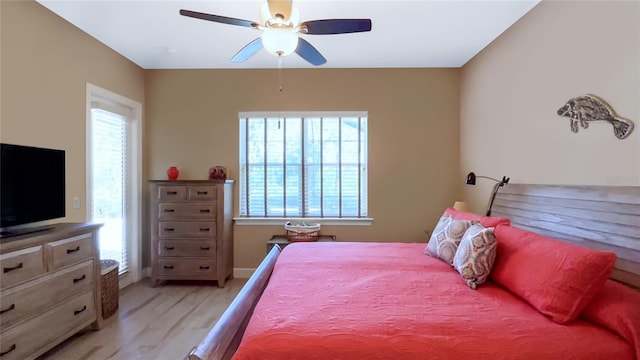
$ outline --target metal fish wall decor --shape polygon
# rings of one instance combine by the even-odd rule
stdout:
[[[558,115],[570,118],[570,122],[571,130],[576,133],[578,132],[578,123],[586,130],[590,122],[595,121],[606,121],[612,125],[615,136],[620,139],[628,137],[633,130],[634,126],[633,121],[617,116],[609,104],[602,99],[594,95],[588,94],[587,95],[576,97],[571,99],[557,111]]]

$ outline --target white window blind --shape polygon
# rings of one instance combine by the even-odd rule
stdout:
[[[367,112],[288,113],[240,113],[240,215],[247,217],[288,217],[359,218],[367,216]]]
[[[127,124],[126,108],[119,109],[110,104],[92,103],[91,115],[92,119],[92,174],[91,179],[93,191],[92,195],[91,214],[92,221],[104,224],[99,233],[101,259],[112,259],[119,262],[119,273],[122,274],[128,271],[128,251],[126,231],[127,193]]]

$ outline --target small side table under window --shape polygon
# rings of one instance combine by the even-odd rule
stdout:
[[[274,245],[279,245],[281,249],[288,245],[292,243],[286,235],[274,235],[271,239],[266,242],[266,250],[268,254]],[[319,235],[317,241],[324,242],[336,241],[336,235]]]

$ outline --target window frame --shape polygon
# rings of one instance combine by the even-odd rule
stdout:
[[[336,217],[332,216],[323,216],[325,217],[311,216],[304,217],[298,216],[256,216],[240,215],[234,218],[237,225],[280,225],[288,221],[301,221],[317,223],[327,225],[348,225],[365,226],[373,224],[373,218],[365,215],[359,217],[355,216]],[[364,111],[289,111],[285,112],[263,111],[254,111],[250,112],[238,112],[239,125],[242,126],[242,120],[247,121],[251,118],[271,119],[278,118],[300,118],[303,122],[305,118],[367,118],[367,134],[368,132],[368,112]],[[242,157],[246,152],[246,139],[241,138],[245,132],[241,129],[239,132],[239,167],[240,187],[245,186],[242,182],[243,161]],[[365,195],[367,200],[364,202],[366,214],[368,214],[368,185],[369,181],[367,175],[365,188],[361,190],[361,194]],[[238,212],[241,212],[243,198],[242,193],[243,189],[239,189],[238,199],[239,203]],[[368,172],[368,155],[367,153],[364,171]],[[367,144],[367,139],[364,139],[364,145],[368,153]],[[306,167],[303,161],[302,168]]]
[[[134,100],[87,82],[86,87],[86,171],[85,184],[86,188],[85,201],[85,216],[88,220],[92,219],[93,190],[92,185],[93,179],[92,148],[93,124],[91,110],[95,107],[96,103],[100,103],[102,108],[108,110],[111,105],[123,106],[131,110],[128,126],[128,137],[132,145],[128,154],[131,166],[127,174],[130,185],[128,197],[129,202],[127,206],[129,227],[127,228],[129,239],[127,251],[128,271],[123,274],[119,275],[119,289],[125,287],[140,280],[143,275],[142,266],[142,226],[142,176],[142,148],[143,108],[142,104]]]

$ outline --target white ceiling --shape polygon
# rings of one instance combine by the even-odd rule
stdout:
[[[327,60],[324,68],[447,67],[459,67],[463,65],[537,4],[541,0],[507,0],[437,1],[425,0],[399,1],[353,0],[349,1],[327,0],[294,0],[294,5],[299,9],[302,21],[337,18],[370,18],[373,24],[371,32],[333,35],[301,35],[320,51]],[[214,0],[200,1],[140,0],[36,0],[41,4],[143,68],[148,69],[211,68],[223,69],[238,68],[274,68],[278,66],[277,58],[264,49],[244,63],[231,63],[230,59],[245,45],[261,35],[259,30],[211,22],[180,16],[179,10],[184,9],[249,20],[258,22],[262,1],[245,0],[227,1]],[[295,54],[283,58],[282,66],[286,68],[309,68],[314,67]]]

